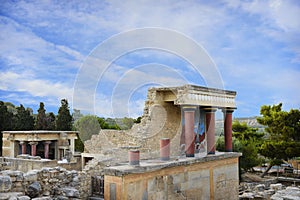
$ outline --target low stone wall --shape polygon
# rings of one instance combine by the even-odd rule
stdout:
[[[109,167],[104,169],[105,177],[105,195],[105,199],[129,199],[133,200],[148,199],[170,199],[174,200],[187,199],[232,199],[230,200],[238,199],[239,180],[238,175],[238,161],[239,153],[219,153],[218,155],[190,158],[182,158],[169,161],[149,160],[140,162],[139,166],[122,165]]]
[[[27,158],[23,157],[23,158],[0,157],[0,162],[2,166],[1,166],[0,170],[12,170],[26,172],[33,170],[40,169],[44,167],[54,167],[58,166],[64,168],[68,170],[81,170],[81,157],[77,157],[72,161],[68,163],[58,163],[58,160],[41,159],[37,157],[28,156]]]
[[[47,197],[50,199],[86,199],[90,196],[91,192],[91,178],[84,172],[79,172],[74,170],[70,171],[60,167],[53,168],[43,168],[40,170],[33,170],[26,173],[20,171],[16,171],[6,170],[0,172],[0,196],[8,196],[7,199],[10,199],[9,194],[14,194],[18,193],[18,196],[26,196],[28,200],[28,198]]]

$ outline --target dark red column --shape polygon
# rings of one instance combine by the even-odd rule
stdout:
[[[206,113],[205,116],[206,124],[206,128],[207,146],[207,154],[215,154],[215,119],[215,113],[216,109],[214,108],[206,108],[204,109]]]
[[[31,145],[31,154],[32,156],[36,156],[36,147],[38,143],[39,142],[32,142],[28,143]]]
[[[185,107],[183,107],[184,116],[185,126],[184,131],[185,129],[185,147],[186,157],[194,157],[195,149],[195,141],[194,124],[194,120],[196,107],[194,106],[187,107],[189,106]]]
[[[170,139],[168,138],[164,138],[160,140],[160,156],[161,160],[162,160],[166,161],[170,159]]]
[[[140,161],[140,151],[138,150],[130,150],[128,154],[129,154],[129,164],[132,165],[139,165]]]
[[[51,141],[45,141],[44,144],[44,158],[48,159],[49,157],[49,143],[50,145]]]
[[[22,154],[26,154],[26,142],[22,141],[19,143],[21,144],[21,148]]]
[[[232,112],[235,110],[231,109],[225,109],[223,110],[224,116],[224,130],[225,146],[225,151],[228,152],[232,152]]]

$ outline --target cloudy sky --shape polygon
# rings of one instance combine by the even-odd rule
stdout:
[[[237,91],[237,109],[234,113],[235,117],[259,116],[260,105],[270,105],[282,102],[285,110],[300,108],[300,2],[296,0],[279,0],[261,1],[249,0],[245,1],[229,0],[207,1],[85,1],[78,0],[64,1],[14,1],[2,0],[0,6],[0,100],[31,107],[36,112],[40,102],[44,102],[47,111],[57,113],[61,98],[67,98],[71,109],[76,108],[86,112],[93,112],[99,116],[110,117],[125,115],[136,117],[142,114],[148,86],[174,86],[188,83],[212,87],[211,80],[222,79],[222,89]],[[214,64],[210,71],[214,73],[215,77],[207,75],[204,68],[197,69],[187,57],[197,54],[205,66],[209,62]],[[162,35],[145,33],[138,35],[138,31],[149,28],[160,29],[170,34],[161,40]],[[154,48],[148,44],[154,38],[160,38],[159,42],[169,44],[164,48]],[[202,51],[195,50],[185,45],[191,41],[198,45]],[[176,34],[185,37],[187,41],[176,40]],[[174,45],[179,49],[181,53],[171,51]],[[137,42],[137,46],[129,47]]]

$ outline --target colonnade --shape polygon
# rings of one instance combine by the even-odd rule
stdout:
[[[197,109],[197,106],[182,106],[183,113],[185,124],[184,130],[185,134],[185,147],[186,157],[194,157],[195,151],[195,132],[194,134],[195,113]],[[205,130],[207,146],[207,155],[214,154],[216,150],[215,131],[215,113],[218,109],[214,107],[201,107],[199,108],[205,111]],[[232,108],[221,108],[224,115],[224,128],[225,152],[232,152],[232,112],[235,110]]]
[[[27,150],[27,143],[30,144],[31,148],[31,156],[36,156],[37,147],[38,143],[37,141],[27,141],[29,142],[24,141],[20,141],[21,148],[21,152],[22,154],[26,154]],[[49,157],[49,146],[51,142],[52,141],[43,141],[44,147],[44,158],[48,159]]]

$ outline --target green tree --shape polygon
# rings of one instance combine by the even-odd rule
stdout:
[[[98,117],[98,121],[100,125],[101,129],[110,129],[121,130],[121,129],[118,125],[113,119],[109,118],[106,119],[102,117]]]
[[[47,121],[47,130],[56,130],[56,128],[55,119],[56,119],[54,114],[55,113],[51,112],[47,115],[46,119]]]
[[[42,102],[40,102],[40,105],[38,111],[36,122],[35,128],[38,130],[47,130],[48,126],[48,124],[46,123],[48,123],[46,115],[46,111],[44,107],[44,103]]]
[[[264,135],[264,133],[260,132],[259,133],[257,128],[248,127],[246,123],[241,123],[238,121],[234,121],[232,125],[232,132],[233,136],[239,140],[241,144],[241,150],[242,156],[240,157],[240,161],[239,163],[241,168],[246,171],[252,170],[253,168],[261,163],[261,159],[258,156],[258,151],[259,147],[262,142],[262,138]]]
[[[5,105],[3,101],[0,101],[0,132],[6,130],[11,130],[13,127],[13,113],[9,112],[6,105]]]
[[[56,124],[56,129],[59,130],[64,131],[68,131],[72,130],[72,117],[69,110],[68,101],[66,99],[62,99],[61,102],[61,107],[59,109]]]
[[[6,105],[5,105],[3,101],[0,101],[0,156],[2,156],[2,134],[3,136],[2,131],[8,130],[12,130],[13,126],[13,113],[9,112]]]
[[[14,117],[14,130],[33,130],[34,128],[34,118],[31,114],[31,113],[30,109],[25,109],[23,105],[21,103],[19,108],[18,106],[17,109],[17,113]]]
[[[89,115],[82,117],[75,121],[74,125],[77,131],[78,129],[79,133],[79,136],[82,142],[84,142],[87,140],[91,139],[92,135],[99,134],[100,129],[101,129],[100,125],[98,121],[98,117],[96,116]]]
[[[268,168],[262,175],[262,177],[267,173],[272,166],[282,163],[283,161],[300,155],[300,109],[292,109],[288,112],[282,110],[282,102],[277,105],[272,105],[274,106],[266,105],[261,106],[260,114],[263,115],[256,120],[262,125],[266,126],[265,130],[268,134],[267,138],[261,146],[260,153],[264,156],[270,159],[270,164]]]
[[[253,128],[249,127],[246,123],[241,123],[238,121],[234,121],[232,125],[233,145],[233,151],[242,153],[242,155],[239,160],[239,167],[245,171],[253,170],[252,169],[252,168],[260,164],[261,160],[258,156],[258,150],[262,140],[261,140],[264,135],[264,133],[260,133],[257,128]],[[225,150],[224,137],[220,137],[217,142],[217,150],[223,151]]]

